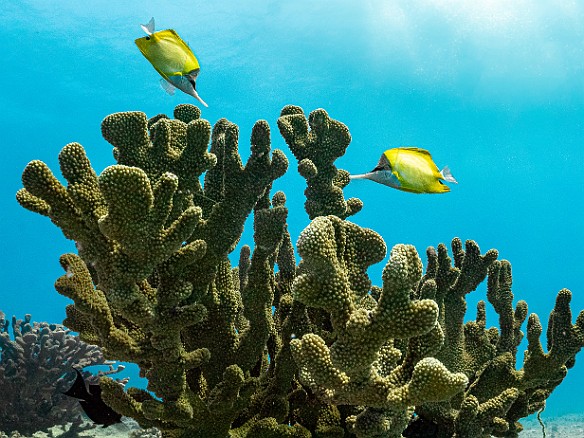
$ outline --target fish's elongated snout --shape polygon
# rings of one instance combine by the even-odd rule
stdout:
[[[204,105],[206,107],[208,107],[208,104],[200,97],[196,91],[197,90],[193,90],[193,95],[196,99],[200,101],[200,103]]]

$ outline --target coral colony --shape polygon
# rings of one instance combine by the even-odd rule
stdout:
[[[80,368],[95,365],[108,365],[110,369],[99,374],[116,374],[124,369],[121,365],[114,369],[113,362],[105,360],[99,347],[85,343],[60,324],[51,324],[44,322],[34,322],[28,313],[23,320],[12,317],[12,338],[9,331],[10,323],[0,310],[0,431],[9,432],[17,430],[21,433],[29,434],[55,426],[63,426],[68,423],[73,423],[70,431],[82,431],[88,427],[79,418],[81,413],[77,401],[63,395],[75,380],[74,366]],[[96,383],[97,378],[91,377],[90,381]],[[125,384],[126,378],[119,382]],[[85,371],[86,377],[91,374]]]
[[[549,319],[546,354],[539,339],[543,330],[537,315],[529,314],[524,300],[513,306],[511,266],[492,249],[482,255],[476,242],[453,239],[450,256],[445,245],[427,249],[426,273],[414,246],[397,244],[389,253],[379,287],[367,276],[367,267],[386,259],[387,247],[379,234],[347,220],[363,207],[359,198],[344,199],[343,190],[349,182],[348,172],[335,168],[335,160],[344,154],[351,138],[347,127],[319,108],[307,117],[299,106],[285,106],[278,121],[279,130],[298,162],[298,170],[307,182],[305,208],[311,221],[297,239],[298,265],[286,223],[288,212],[284,193],[269,194],[273,182],[287,171],[288,160],[280,150],[271,150],[269,123],[258,120],[251,134],[251,154],[244,167],[238,151],[238,127],[223,118],[212,128],[193,105],[178,105],[173,120],[161,114],[150,119],[140,112],[117,113],[104,118],[102,136],[113,145],[116,162],[97,177],[79,143],[66,144],[58,157],[66,188],[42,161],[31,161],[24,171],[18,201],[27,209],[46,216],[78,245],[79,254],[64,254],[60,262],[67,273],[56,281],[56,291],[72,299],[64,325],[80,333],[81,340],[100,346],[107,358],[137,363],[148,382],[147,390],[124,388],[108,377],[101,377],[102,397],[116,412],[135,419],[142,427],[159,427],[164,437],[344,437],[455,436],[459,437],[516,436],[522,428],[519,419],[543,409],[547,397],[566,375],[583,343],[584,311],[572,325],[569,290],[560,291]],[[486,326],[486,302],[480,301],[474,321],[464,323],[466,295],[487,279],[487,300],[499,316],[499,328]],[[253,211],[255,248],[244,246],[236,268],[227,258],[240,240],[245,220]],[[528,349],[521,365],[516,358],[526,318]]]

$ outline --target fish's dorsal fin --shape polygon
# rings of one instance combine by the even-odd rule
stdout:
[[[175,94],[176,87],[174,86],[169,82],[166,79],[162,78],[161,80],[160,78],[160,83],[161,87],[165,90],[167,94],[171,95],[171,96]]]
[[[424,154],[431,158],[431,155],[429,151],[428,150],[416,147],[400,147],[396,149],[411,151],[419,153]]]
[[[155,21],[153,16],[147,24],[141,24],[141,27],[147,35],[151,35],[154,33],[155,29]]]

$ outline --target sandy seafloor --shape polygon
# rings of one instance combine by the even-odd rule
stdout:
[[[542,416],[542,420],[545,426],[545,438],[584,438],[584,415],[580,414],[572,414],[563,416],[546,418]],[[542,428],[536,417],[529,417],[528,420],[521,421],[524,427],[524,431],[520,435],[521,438],[538,438],[543,437]]]
[[[14,433],[8,434],[0,431],[0,438],[81,438],[95,438],[99,437],[104,438],[161,438],[161,433],[155,428],[145,430],[140,428],[134,420],[124,418],[122,423],[113,425],[106,428],[94,425],[89,422],[83,423],[80,428],[72,429],[70,423],[65,426],[56,426],[44,432],[37,432],[30,436]]]
[[[82,438],[94,438],[98,437],[119,438],[161,438],[160,432],[156,429],[142,430],[131,420],[124,419],[124,423],[107,427],[109,428],[96,427],[77,433],[71,433],[69,427],[62,428],[56,427],[46,432],[38,432],[29,437],[18,434],[7,434],[0,432],[0,438],[73,438],[77,437]],[[563,416],[546,418],[542,417],[545,427],[545,436],[542,430],[542,427],[535,416],[530,417],[522,422],[524,429],[519,438],[584,438],[584,415],[571,414]],[[88,422],[85,427],[90,427]]]

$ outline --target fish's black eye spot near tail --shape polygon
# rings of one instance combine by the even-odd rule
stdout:
[[[146,36],[145,38],[146,40],[150,40],[151,39],[150,36]]]

